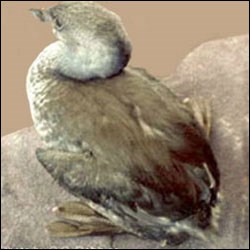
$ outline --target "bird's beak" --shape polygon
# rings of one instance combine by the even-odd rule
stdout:
[[[50,22],[52,20],[51,16],[47,10],[43,9],[30,9],[30,10],[34,17],[38,19],[43,22]]]

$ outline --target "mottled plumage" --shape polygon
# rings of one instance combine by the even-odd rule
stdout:
[[[90,207],[125,231],[144,237],[160,240],[167,239],[176,243],[190,234],[199,237],[204,236],[198,228],[205,228],[211,223],[211,207],[215,205],[219,184],[219,171],[204,130],[196,118],[191,106],[181,101],[165,86],[157,79],[151,76],[141,69],[127,68],[120,72],[127,63],[131,48],[120,22],[110,13],[93,3],[79,1],[59,5],[50,9],[50,15],[55,11],[58,16],[52,21],[60,20],[61,29],[56,36],[61,40],[51,45],[43,51],[30,68],[27,80],[28,95],[35,127],[46,145],[46,149],[37,149],[37,158],[55,179],[70,192],[83,200]],[[87,49],[91,51],[96,42],[84,44],[85,24],[92,28],[87,30],[97,43],[103,43],[108,46],[101,47],[112,62],[116,61],[121,62],[119,67],[105,69],[109,74],[103,77],[98,74],[98,67],[89,74],[86,69],[82,71],[81,62]],[[70,54],[74,62],[74,72],[70,71],[68,57],[72,48],[78,52]],[[32,10],[40,19],[45,20],[44,13]],[[115,51],[120,51],[122,56],[118,58],[116,53],[109,54],[111,48]],[[78,13],[82,9],[88,16],[82,19]],[[100,32],[99,25],[108,29],[108,33]],[[94,55],[96,60],[102,57],[102,51]],[[63,20],[67,20],[68,26],[64,26]],[[69,31],[69,26],[73,27],[74,32]],[[89,23],[82,23],[85,18]],[[77,43],[79,37],[84,39]]]

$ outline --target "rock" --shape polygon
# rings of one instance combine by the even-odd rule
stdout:
[[[182,97],[191,96],[204,96],[212,102],[214,122],[211,141],[222,175],[222,186],[221,191],[223,198],[221,204],[221,217],[219,221],[219,231],[215,241],[203,242],[192,239],[173,249],[245,249],[249,248],[249,132],[248,127],[249,119],[248,100],[249,88],[248,78],[249,72],[248,49],[249,37],[245,35],[206,43],[197,48],[186,57],[173,75],[163,80],[166,84]],[[2,138],[1,211],[1,248],[55,248],[76,249],[80,248],[91,249],[107,249],[112,247],[120,249],[161,249],[160,243],[147,240],[142,240],[130,235],[116,236],[112,239],[108,237],[88,237],[73,239],[50,239],[44,229],[48,221],[52,219],[51,208],[63,201],[75,199],[58,186],[38,162],[35,157],[35,148],[42,145],[39,138],[32,126]]]
[[[192,96],[200,96],[204,97],[211,102],[213,111],[213,127],[211,143],[221,171],[221,193],[223,197],[221,212],[220,231],[221,237],[213,247],[225,249],[234,248],[249,248],[249,55],[249,36],[245,35],[206,43],[200,46],[187,56],[179,66],[174,74],[165,80],[165,84],[173,88],[175,92],[179,93],[181,97]]]

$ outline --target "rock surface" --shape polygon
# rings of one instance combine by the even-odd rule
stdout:
[[[174,249],[249,249],[249,112],[248,108],[249,98],[249,66],[248,51],[249,37],[245,35],[206,43],[197,48],[186,57],[173,75],[164,80],[166,84],[182,97],[191,96],[203,96],[211,101],[213,109],[213,119],[212,144],[222,175],[222,185],[221,192],[223,196],[221,207],[221,218],[219,222],[219,232],[216,241],[204,242],[192,239]],[[52,219],[51,208],[57,204],[66,200],[75,199],[58,186],[36,160],[34,150],[41,144],[35,130],[31,127],[2,138],[1,191],[1,248],[37,248],[54,249],[58,248],[71,249],[107,249],[111,248],[126,249],[161,249],[160,243],[144,240],[128,235],[117,236],[112,239],[108,237],[89,237],[74,239],[50,239],[44,229],[48,221]],[[169,249],[172,247],[163,247]]]

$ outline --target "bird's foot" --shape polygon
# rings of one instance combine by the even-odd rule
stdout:
[[[211,129],[212,118],[211,111],[211,106],[210,102],[207,99],[200,97],[196,98],[185,98],[183,102],[187,104],[191,109],[195,118],[201,127],[204,131],[207,139],[211,138],[210,137]]]
[[[56,207],[52,210],[54,214],[58,217],[58,221],[54,221],[48,224],[47,228],[48,232],[51,237],[67,238],[74,237],[78,237],[94,235],[110,235],[119,234],[123,232],[123,230],[113,224],[107,219],[99,214],[83,203],[74,201],[75,202],[68,202]]]

